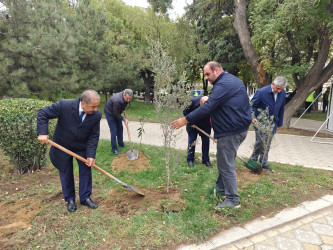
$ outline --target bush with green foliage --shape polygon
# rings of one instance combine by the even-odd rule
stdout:
[[[0,148],[9,157],[11,162],[16,168],[19,174],[33,171],[42,167],[45,162],[47,149],[46,145],[42,144],[37,140],[36,129],[37,114],[39,109],[51,104],[50,102],[31,99],[26,99],[22,98],[18,99],[14,98],[0,100]],[[53,133],[55,128],[55,121],[51,121],[49,125],[50,137]]]

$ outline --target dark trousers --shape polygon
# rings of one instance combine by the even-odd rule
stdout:
[[[189,126],[186,127],[186,128],[188,135],[188,149],[187,161],[194,161],[195,149],[195,142],[197,139],[198,133],[201,137],[202,143],[202,163],[204,164],[207,162],[209,162],[209,139],[207,136],[200,132],[196,129]],[[204,131],[209,134],[211,133],[211,127],[207,127],[209,128],[200,128]]]
[[[309,108],[306,113],[310,113],[312,109],[312,104],[311,106],[312,102],[305,102],[305,108],[306,110],[309,106]]]
[[[104,110],[105,115],[110,129],[111,137],[111,147],[112,151],[118,150],[117,149],[117,141],[120,146],[124,147],[123,136],[123,128],[122,121],[117,120],[113,115],[109,114]]]
[[[235,160],[237,153],[237,151],[241,143],[246,139],[247,131],[242,133],[234,135],[220,137],[217,141],[217,157],[218,177],[216,183],[216,189],[221,193],[225,194],[226,198],[231,201],[236,202],[240,201],[238,193],[238,189],[236,173],[235,164]]]
[[[327,111],[328,107],[328,101],[323,101],[323,113],[325,113]]]
[[[73,200],[75,201],[75,189],[73,169],[73,158],[69,157],[64,163],[66,166],[63,172],[59,171],[62,188],[64,198],[66,202]],[[84,201],[88,198],[90,197],[92,190],[92,182],[91,167],[86,166],[82,161],[78,160],[77,160],[79,167],[79,191],[80,201]],[[86,156],[82,155],[81,156],[85,158],[85,157]]]

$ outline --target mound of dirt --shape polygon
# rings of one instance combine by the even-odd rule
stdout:
[[[141,213],[150,209],[156,208],[157,209],[161,209],[164,211],[170,211],[177,212],[185,209],[185,203],[183,200],[179,189],[175,187],[169,189],[169,193],[166,192],[166,188],[162,186],[157,189],[140,189],[146,196],[141,196],[134,192],[129,192],[123,193],[116,190],[111,190],[109,194],[109,199],[100,201],[101,206],[106,213],[112,215],[119,215],[125,217],[132,214]]]
[[[132,173],[134,172],[138,172],[149,169],[153,168],[150,163],[150,161],[144,153],[140,152],[138,152],[138,159],[132,160],[128,160],[126,153],[118,156],[114,158],[111,164],[112,164],[112,169],[114,172],[118,172],[127,171]]]

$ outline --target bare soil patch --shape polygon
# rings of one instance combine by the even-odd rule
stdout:
[[[302,136],[307,136],[311,137],[315,135],[316,131],[307,130],[303,129],[293,128],[285,129],[287,128],[281,128],[276,132],[279,134],[288,134]],[[332,134],[328,132],[324,133],[325,132],[320,132],[315,136],[322,138],[333,138],[333,134]]]
[[[160,210],[177,212],[181,210],[185,209],[185,203],[182,199],[181,194],[179,189],[175,187],[170,188],[167,194],[165,187],[161,187],[158,189],[139,189],[146,195],[144,196],[139,195],[134,192],[121,193],[116,189],[111,190],[109,194],[109,198],[106,200],[101,200],[100,203],[102,208],[105,213],[111,215],[111,216],[118,215],[125,217],[131,215],[144,212],[151,209],[155,209]]]
[[[150,169],[154,168],[151,166],[149,158],[143,153],[142,152],[138,152],[138,158],[134,160],[128,160],[126,154],[122,154],[116,157],[112,160],[112,170],[115,172],[127,171],[131,173],[138,172],[149,169]]]
[[[0,177],[0,244],[5,248],[20,248],[25,245],[28,246],[30,242],[19,242],[17,238],[18,233],[24,230],[31,230],[31,223],[33,219],[35,223],[42,225],[46,224],[52,210],[48,209],[49,204],[63,210],[63,214],[67,213],[65,203],[63,200],[58,172],[48,169],[44,170],[22,176],[17,176],[11,173],[11,177],[3,173]],[[107,198],[101,198],[98,194],[105,191],[102,186],[94,187],[94,195],[93,199],[99,204],[99,211],[108,216],[119,216],[125,219],[133,215],[142,213],[149,210],[154,209],[167,212],[171,211],[176,213],[185,209],[186,205],[179,188],[172,186],[167,194],[165,185],[154,188],[139,188],[146,196],[141,196],[120,186],[108,191]],[[149,157],[139,151],[139,158],[132,161],[128,160],[126,154],[115,157],[112,162],[112,169],[116,172],[126,171],[131,172],[139,172],[154,168],[150,163]],[[266,171],[256,175],[244,167],[236,168],[239,189],[245,188],[249,185],[255,183],[264,175],[271,175]],[[78,201],[78,213],[84,216],[88,217],[91,211],[87,209],[82,209]],[[50,192],[44,193],[40,191],[41,187],[51,183],[58,188],[50,187]],[[302,196],[300,201],[311,199],[313,194],[313,200],[318,193],[314,192],[315,193]],[[54,225],[60,233],[64,229],[61,223]],[[283,184],[283,180],[277,179],[272,180],[278,185]],[[274,211],[267,213],[267,210],[264,215],[268,217],[274,214]],[[79,176],[75,176],[76,184]],[[121,241],[119,245],[125,244]],[[223,215],[217,215],[223,217]]]
[[[44,209],[46,203],[53,202],[63,208],[65,214],[66,210],[61,191],[61,189],[44,196],[38,195],[32,191],[23,199],[12,199],[8,202],[8,197],[16,197],[17,193],[36,189],[51,182],[59,181],[59,189],[60,189],[60,182],[56,171],[51,172],[47,170],[44,170],[20,177],[16,177],[15,180],[6,180],[2,178],[1,183],[0,210],[0,242],[10,244],[11,240],[19,230],[29,229],[30,223],[40,211]],[[120,187],[110,190],[108,194],[108,199],[103,199],[97,196],[95,199],[103,213],[112,216],[119,215],[117,216],[126,217],[135,214],[141,213],[151,209],[166,211],[178,212],[185,209],[185,203],[182,197],[181,192],[177,187],[170,187],[167,194],[165,186],[160,186],[156,189],[150,188],[145,189],[139,188],[146,196],[141,196],[136,193]],[[115,168],[115,171],[124,171],[137,172],[152,168],[148,158],[141,152],[139,158],[133,161],[129,161],[125,154],[115,158],[112,164]],[[261,175],[253,174],[245,168],[237,168],[237,174],[240,187],[245,187],[250,184],[256,182]],[[48,217],[40,216],[37,220],[42,223]],[[99,191],[96,187],[94,193],[98,195]]]

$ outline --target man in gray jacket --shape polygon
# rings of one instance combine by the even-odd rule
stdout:
[[[116,155],[120,154],[117,148],[117,141],[119,146],[124,147],[123,136],[123,129],[122,122],[124,122],[126,127],[128,126],[128,120],[120,114],[125,110],[127,105],[131,100],[133,96],[133,91],[130,89],[126,89],[123,91],[115,94],[109,98],[104,107],[104,112],[110,129],[111,137],[111,144],[112,150]]]

